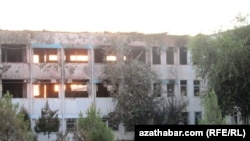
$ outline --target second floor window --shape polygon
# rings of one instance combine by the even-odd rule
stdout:
[[[58,62],[58,60],[57,49],[46,49],[36,48],[34,49],[33,58],[33,62],[36,63],[53,63]]]
[[[65,49],[65,56],[66,62],[72,62],[83,63],[87,63],[88,61],[88,50],[86,49]]]
[[[2,54],[2,62],[26,62],[27,60],[26,55],[27,57],[26,52],[26,47],[25,45],[13,44],[3,44],[1,48]]]
[[[97,48],[99,49],[94,49],[94,59],[95,63],[104,63],[105,55],[105,53],[103,49]]]
[[[96,86],[96,97],[110,97],[111,95],[112,84],[111,86],[109,83],[103,82],[105,83],[97,83]]]

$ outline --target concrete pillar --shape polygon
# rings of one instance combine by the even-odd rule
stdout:
[[[2,46],[0,43],[0,97],[2,97],[2,72],[3,68],[2,59]]]

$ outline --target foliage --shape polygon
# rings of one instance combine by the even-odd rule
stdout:
[[[199,119],[199,124],[204,124],[217,125],[226,124],[225,117],[224,119],[221,113],[221,110],[218,104],[218,102],[217,95],[216,95],[214,90],[211,91],[211,92],[204,95],[204,100],[203,98],[204,106],[204,116],[200,121]]]
[[[57,132],[56,135],[56,140],[54,141],[68,141],[67,137],[68,133],[67,131],[65,134],[61,132]]]
[[[22,141],[32,141],[34,138],[32,131],[29,130],[30,126],[29,121],[25,120],[25,115],[23,111],[19,111],[18,113],[18,104],[12,104],[12,99],[11,95],[7,90],[7,93],[3,95],[4,96],[0,98],[0,126],[1,124],[0,133],[0,140],[3,141],[17,141],[15,140]]]
[[[58,110],[54,110],[54,111],[50,109],[48,102],[47,100],[46,103],[44,107],[44,108],[41,109],[41,115],[38,120],[37,119],[36,126],[34,128],[37,133],[41,133],[40,132],[44,133],[44,135],[48,134],[48,139],[50,134],[52,132],[57,132],[59,129],[60,120],[59,120],[57,112],[58,112]]]
[[[87,111],[86,114],[87,115],[85,119],[82,114],[82,113],[79,114],[79,118],[77,122],[77,133],[75,133],[74,139],[78,141],[101,141],[99,140],[106,141],[114,141],[114,136],[112,130],[108,127],[106,125],[102,120],[101,116],[100,111],[97,111],[95,106],[93,105],[91,105]]]
[[[159,95],[161,94],[161,82],[158,78],[157,74],[151,69],[151,65],[146,62],[140,60],[143,51],[136,56],[131,56],[133,53],[132,47],[129,46],[130,40],[123,37],[117,37],[110,41],[111,46],[104,51],[108,54],[116,54],[117,60],[111,63],[109,62],[104,66],[103,71],[103,76],[100,78],[103,80],[107,80],[112,86],[111,93],[115,102],[116,106],[114,111],[108,114],[108,119],[113,123],[123,123],[127,130],[129,131],[134,129],[134,125],[141,124],[147,124],[162,123],[169,122],[170,125],[173,121],[169,119],[178,119],[178,114],[185,104],[183,105],[178,105],[175,101],[168,105]],[[151,43],[160,45],[159,50],[166,46],[165,41],[165,34],[161,34],[157,35],[141,36],[139,40],[145,43],[146,48],[151,47]],[[176,41],[176,45],[184,45],[186,37],[184,37]],[[160,121],[161,117],[169,120],[167,121]],[[172,110],[173,114],[171,115],[166,113]],[[153,83],[160,84],[153,88]],[[124,56],[126,56],[126,60],[124,60]]]
[[[176,125],[180,123],[181,118],[180,116],[182,111],[186,108],[188,101],[182,101],[178,99],[175,97],[172,96],[165,99],[166,102],[162,103],[162,108],[157,109],[160,110],[155,114],[154,121],[155,121],[154,124],[174,124]]]
[[[117,103],[115,110],[117,116],[114,120],[119,119],[129,130],[133,130],[134,125],[139,124],[148,124],[152,121],[155,110],[158,104],[157,97],[160,93],[153,93],[151,86],[151,82],[157,76],[151,71],[150,66],[137,60],[128,60],[125,62],[116,63],[107,65],[104,70],[106,75],[104,79],[110,80],[113,85],[113,89],[112,93],[115,101]]]
[[[249,61],[250,63],[250,25],[246,26],[242,26],[236,27],[234,29],[222,32],[212,35],[198,35],[194,37],[191,41],[189,45],[192,55],[192,59],[195,64],[196,71],[199,76],[207,80],[208,88],[208,92],[213,88],[217,96],[219,101],[219,105],[222,111],[222,115],[227,115],[232,113],[236,107],[238,107],[247,125],[248,118],[250,111],[250,71],[249,73],[250,66]]]

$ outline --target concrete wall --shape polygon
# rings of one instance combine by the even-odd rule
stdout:
[[[179,52],[178,47],[186,47],[189,36],[178,36],[162,34],[156,35],[149,35],[138,33],[78,33],[56,32],[42,31],[44,32],[34,31],[8,31],[0,30],[0,44],[26,44],[27,48],[27,62],[21,63],[13,63],[5,62],[0,64],[3,65],[2,79],[27,79],[27,98],[14,98],[13,102],[24,106],[28,111],[32,119],[32,125],[34,128],[35,120],[39,118],[42,106],[43,108],[47,99],[52,110],[58,109],[59,118],[61,119],[61,130],[65,130],[66,126],[65,118],[77,118],[79,113],[81,112],[85,113],[88,108],[93,102],[100,110],[102,115],[105,115],[114,110],[115,105],[113,102],[111,97],[103,98],[95,97],[96,93],[95,81],[99,80],[102,73],[102,67],[106,64],[95,64],[93,58],[92,49],[100,45],[107,45],[114,41],[116,41],[122,45],[127,44],[134,47],[141,46],[145,46],[147,50],[146,55],[146,62],[151,64],[151,69],[158,73],[159,79],[165,80],[172,79],[176,80],[175,87],[176,96],[180,96],[180,87],[179,80],[188,80],[187,96],[181,98],[184,100],[188,100],[189,103],[186,109],[189,113],[189,124],[194,124],[194,112],[202,111],[201,105],[199,97],[195,97],[193,94],[193,80],[196,79],[194,70],[191,64],[190,52],[188,52],[188,65],[179,65]],[[88,87],[89,96],[82,98],[65,98],[63,88],[59,89],[59,98],[34,98],[33,95],[32,83],[38,79],[44,79],[55,80],[59,83],[65,83],[69,80],[74,80],[85,79],[89,80]],[[57,63],[33,63],[32,60],[33,48],[38,46],[41,44],[47,47],[58,47],[58,53],[59,59]],[[72,48],[74,47],[88,49],[88,55],[89,59],[87,63],[70,63],[62,62],[62,54],[64,48]],[[125,132],[124,128],[120,126],[118,131],[114,131],[117,140],[133,140],[133,132]],[[158,46],[161,50],[161,64],[157,65],[152,64],[151,46]],[[177,47],[177,49],[174,54],[174,65],[166,65],[166,49],[169,47]],[[39,134],[39,140],[43,140],[45,139],[43,135]],[[166,89],[166,84],[164,84],[163,89]],[[167,96],[165,92],[162,97]],[[52,136],[51,141],[56,136]]]

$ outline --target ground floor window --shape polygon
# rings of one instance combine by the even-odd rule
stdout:
[[[74,131],[76,127],[76,119],[74,118],[68,118],[70,119],[66,119],[66,127],[67,131]]]

